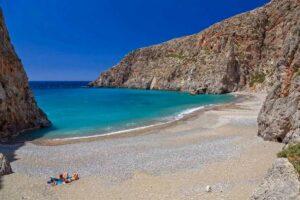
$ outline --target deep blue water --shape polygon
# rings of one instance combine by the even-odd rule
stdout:
[[[166,91],[141,90],[123,89],[99,88],[86,88],[87,82],[29,82],[39,106],[44,110],[53,124],[53,127],[37,131],[32,132],[26,135],[30,137],[40,137],[51,138],[66,137],[85,136],[106,133],[148,125],[169,120],[177,116],[190,109],[210,104],[225,103],[233,100],[233,96],[229,95],[201,95],[195,96],[185,93]]]

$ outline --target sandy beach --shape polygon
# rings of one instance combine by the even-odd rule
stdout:
[[[264,99],[264,95],[249,95],[244,93],[245,97],[240,101],[211,108],[204,111],[197,111],[188,117],[170,125],[153,128],[133,133],[96,138],[89,140],[70,142],[66,144],[48,141],[38,141],[30,142],[20,145],[0,145],[0,151],[10,155],[13,174],[1,177],[0,182],[0,199],[137,199],[248,199],[259,184],[274,160],[278,151],[282,148],[282,144],[264,141],[257,136],[257,116]],[[48,177],[64,171],[72,172],[78,170],[81,179],[70,184],[53,187],[46,184]],[[212,188],[212,192],[207,193],[204,188],[209,184]]]

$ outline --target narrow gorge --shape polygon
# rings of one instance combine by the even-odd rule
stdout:
[[[38,90],[31,84],[39,103],[52,119],[51,123],[46,115],[39,107],[30,88],[27,75],[10,39],[3,15],[0,8],[0,199],[249,199],[255,200],[272,199],[300,199],[300,12],[300,0],[271,0],[266,5],[222,21],[196,34],[175,39],[159,44],[135,50],[126,55],[119,63],[101,74],[97,79],[89,83],[88,88],[127,88],[151,90],[168,90],[180,92],[105,89],[101,90],[86,88],[88,82],[64,81],[40,81],[43,87]],[[48,133],[52,130],[47,129],[21,142],[17,136],[38,129],[51,126],[58,132]],[[166,107],[176,105],[177,95],[184,97],[177,107]],[[79,33],[87,33],[88,27],[83,26]],[[53,9],[49,9],[52,15],[60,16]],[[225,94],[232,93],[232,95],[199,95],[202,94]],[[51,23],[42,18],[38,20],[45,22],[50,27]],[[150,110],[160,111],[151,116]],[[173,111],[164,115],[163,109]],[[76,46],[75,51],[81,52],[80,46]],[[80,73],[78,67],[70,69]],[[108,115],[91,115],[95,113],[103,113]],[[176,94],[173,98],[166,93]],[[63,30],[58,29],[62,34],[67,35]],[[49,7],[44,1],[43,7]],[[51,42],[50,38],[41,38]],[[63,59],[58,61],[65,65]],[[80,17],[90,23],[90,20]],[[52,59],[62,59],[58,56]],[[144,113],[150,113],[148,118]],[[183,92],[193,95],[178,93]]]

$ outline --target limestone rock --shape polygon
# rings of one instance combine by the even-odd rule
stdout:
[[[274,0],[262,7],[246,13],[241,14],[216,24],[197,34],[176,39],[154,46],[138,49],[130,53],[118,64],[100,75],[98,79],[90,83],[90,87],[121,87],[151,89],[161,89],[187,91],[194,94],[211,93],[225,93],[240,90],[254,90],[261,91],[273,85],[276,79],[275,70],[276,64],[290,53],[287,49],[282,48],[284,43],[291,48],[294,44],[293,41],[288,39],[297,34],[297,28],[299,28],[300,14],[300,4],[299,0]]]
[[[12,173],[12,170],[9,162],[6,158],[1,152],[0,155],[0,176]]]
[[[300,183],[298,178],[298,174],[291,163],[287,159],[283,158],[278,158],[274,163],[272,168],[268,172],[262,183],[256,190],[252,196],[250,200],[265,200],[269,199],[280,200],[300,200]]]
[[[28,79],[22,65],[21,61],[17,56],[11,43],[1,10],[0,10],[0,141],[4,142],[24,131],[31,129],[35,129],[48,126],[51,124],[42,110],[38,108],[28,84]]]
[[[283,86],[282,82],[277,83],[276,85],[267,97],[261,110],[258,119],[258,134],[267,140],[270,140],[287,143],[295,141],[300,139],[300,75],[293,75],[295,76],[292,81],[289,90],[287,94],[283,94],[282,87]]]
[[[293,28],[286,38],[282,46],[285,53],[281,58],[280,56],[275,69],[276,80],[275,78],[275,85],[268,95],[260,112],[258,119],[258,125],[259,127],[258,134],[267,140],[272,140],[287,143],[291,142],[295,140],[299,140],[300,134],[300,46],[300,20],[297,21],[297,26]]]

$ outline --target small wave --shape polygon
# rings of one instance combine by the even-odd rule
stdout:
[[[192,108],[185,110],[177,115],[175,117],[176,120],[182,119],[184,116],[191,114],[208,106],[199,106],[201,107]]]
[[[208,104],[210,105],[196,107],[194,108],[187,109],[183,111],[174,117],[174,116],[168,118],[168,120],[164,122],[160,122],[150,125],[137,127],[135,128],[128,129],[116,131],[102,134],[91,135],[87,136],[80,136],[63,138],[59,138],[51,139],[55,141],[59,141],[66,140],[64,141],[70,140],[87,139],[100,137],[107,136],[115,135],[120,134],[129,133],[133,131],[137,131],[155,127],[171,123],[179,120],[188,115],[205,108],[211,106],[212,106],[212,104]]]
[[[155,124],[146,126],[140,127],[129,129],[122,130],[108,133],[94,135],[86,136],[69,137],[67,138],[59,138],[53,139],[51,140],[57,141],[68,140],[85,139],[94,138],[98,137],[114,135],[118,134],[127,133],[133,131],[142,130],[148,128],[154,127],[156,126],[166,124],[164,123],[159,123]],[[169,123],[168,121],[167,123]]]

